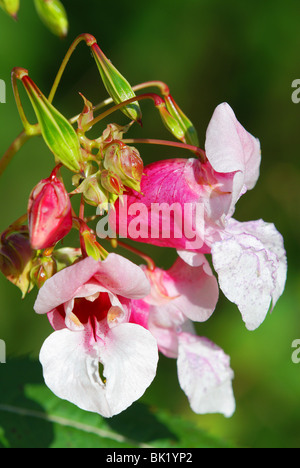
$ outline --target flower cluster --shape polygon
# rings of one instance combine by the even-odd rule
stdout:
[[[161,82],[146,82],[133,88],[106,57],[92,35],[82,34],[71,46],[67,58],[81,40],[90,48],[109,96],[105,102],[95,106],[83,96],[84,106],[82,112],[71,120],[64,117],[52,103],[59,80],[67,60],[63,62],[48,98],[38,88],[25,69],[15,68],[12,73],[12,82],[24,129],[17,148],[33,135],[41,135],[54,156],[54,168],[49,177],[40,181],[30,194],[26,214],[10,226],[1,236],[0,267],[5,276],[21,289],[23,296],[35,287],[39,289],[34,308],[37,314],[46,314],[54,331],[42,345],[40,356],[45,382],[56,395],[86,410],[110,417],[121,412],[142,396],[155,377],[159,353],[176,360],[179,384],[195,413],[221,413],[228,417],[234,413],[235,405],[232,383],[234,376],[229,357],[219,346],[197,333],[195,325],[207,321],[217,306],[220,288],[226,297],[237,306],[248,330],[254,330],[262,323],[283,292],[286,280],[287,264],[282,236],[273,225],[262,220],[239,222],[233,218],[236,203],[249,190],[253,189],[259,176],[261,154],[259,141],[244,129],[227,102],[217,107],[207,128],[205,146],[200,148],[195,127],[175,102],[167,86]],[[177,141],[125,139],[124,135],[143,118],[139,103],[142,99],[151,99],[165,126]],[[133,146],[143,142],[180,147],[193,155],[189,158],[161,160],[145,166],[140,152]],[[177,259],[169,270],[162,269],[146,254],[122,239],[177,250]],[[129,120],[128,125],[108,124],[95,139],[86,136],[90,129],[117,110],[121,110]],[[30,99],[38,121],[36,125],[29,124],[22,108],[16,80],[21,81]],[[138,265],[116,252],[120,245],[140,256],[147,264]],[[68,194],[61,172],[63,166],[70,176],[75,190]],[[101,244],[103,221],[108,225],[110,252]],[[71,229],[77,230],[79,245],[75,248],[66,246]],[[135,95],[136,90],[157,86],[161,94],[149,93]],[[79,194],[81,200],[78,214],[74,210],[71,200]],[[98,208],[95,216],[85,216],[86,205]],[[96,111],[111,103],[115,105],[95,117]],[[12,155],[6,153],[5,162]],[[90,225],[97,221],[96,229]]]

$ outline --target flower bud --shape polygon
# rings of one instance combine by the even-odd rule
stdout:
[[[84,201],[88,204],[92,206],[100,206],[104,208],[107,206],[109,197],[107,192],[101,185],[101,176],[99,170],[98,172],[89,176],[81,182],[81,184],[71,193],[74,194],[82,193],[83,195]]]
[[[119,176],[122,184],[140,193],[140,185],[144,167],[143,162],[137,149],[126,145],[120,141],[116,140],[105,148],[103,164],[106,169]]]
[[[55,260],[56,265],[57,267],[57,271],[60,271],[68,266],[72,265],[79,260],[82,254],[82,253],[80,248],[66,247],[62,247],[64,248],[58,249],[53,251],[52,256]]]
[[[97,260],[102,260],[106,258],[108,254],[106,250],[97,242],[95,233],[82,222],[80,229],[81,245],[82,250],[86,255],[91,257]]]
[[[84,102],[84,106],[83,110],[79,116],[77,120],[78,125],[78,129],[81,130],[93,120],[94,113],[93,112],[93,104],[89,101],[80,93],[79,93],[82,98]]]
[[[124,133],[125,133],[129,130],[132,125],[133,122],[130,122],[130,123],[124,126],[119,125],[114,123],[110,124],[108,124],[106,128],[103,132],[100,138],[99,137],[96,141],[102,146],[106,145],[113,142],[115,140],[122,140],[123,138]]]
[[[0,0],[0,7],[5,11],[11,16],[15,19],[17,19],[17,14],[19,10],[20,4],[20,0]]]
[[[166,128],[179,140],[183,142],[185,142],[185,134],[176,116],[176,119],[167,109],[165,102],[163,102],[163,101],[158,104],[156,104],[156,108],[159,110],[161,118]]]
[[[57,160],[73,172],[79,172],[83,170],[84,164],[79,141],[75,130],[66,118],[52,105],[35,84],[28,75],[28,72],[23,69],[17,68],[13,70],[19,79],[21,79],[29,97],[38,120],[43,138],[49,148],[53,153]]]
[[[101,173],[101,186],[109,192],[114,194],[119,195],[123,194],[124,190],[124,187],[119,176],[107,170],[103,170]]]
[[[184,142],[191,145],[195,146],[199,146],[199,142],[197,133],[195,128],[192,123],[189,119],[183,112],[170,94],[164,96],[165,101],[168,112],[176,119],[184,133]]]
[[[89,231],[85,231],[81,233],[81,234],[85,249],[87,255],[95,259],[96,260],[101,260],[102,258],[102,250],[100,244],[96,241],[96,237]]]
[[[68,20],[66,12],[64,7],[62,3],[58,0],[34,0],[36,9],[41,19],[51,32],[56,35],[60,37],[66,37],[68,30]]]
[[[90,46],[101,76],[104,85],[108,93],[117,105],[136,96],[132,88],[128,82],[119,72],[105,55],[96,42],[96,39],[90,35],[86,35],[86,43]],[[136,101],[121,108],[122,112],[131,120],[134,120],[140,122],[142,117],[141,110],[138,102]]]
[[[36,285],[39,289],[43,286],[47,279],[51,278],[57,271],[56,261],[50,256],[42,256],[44,257],[39,257],[35,260],[32,268],[30,274],[31,282]]]
[[[52,175],[47,179],[40,181],[31,193],[28,205],[28,220],[30,236],[30,240],[32,247],[36,250],[48,248],[54,245],[69,233],[72,227],[72,216],[70,200],[63,183],[58,179],[53,171]]]
[[[23,226],[17,231],[12,231],[9,229],[1,235],[0,250],[0,270],[6,277],[6,278],[20,289],[24,298],[30,287],[31,282],[30,279],[30,270],[35,253],[31,247],[29,239],[29,235],[27,226]]]

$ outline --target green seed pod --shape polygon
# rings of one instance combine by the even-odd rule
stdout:
[[[79,141],[75,130],[69,122],[46,98],[24,70],[22,75],[19,68],[20,77],[29,97],[38,120],[43,138],[49,148],[53,153],[57,161],[61,163],[73,172],[78,172],[82,171],[84,167],[84,163]]]
[[[19,10],[20,4],[20,0],[0,0],[0,7],[5,11],[11,16],[15,19],[17,18],[17,14]]]
[[[170,94],[164,96],[165,101],[168,112],[176,119],[184,133],[184,142],[191,145],[195,146],[199,146],[199,141],[198,136],[196,130],[194,126],[190,120],[183,112]]]
[[[34,0],[36,9],[40,17],[43,22],[48,28],[52,33],[60,37],[64,37],[67,35],[69,26],[68,24],[68,20],[66,11],[62,3],[58,0]]]
[[[128,82],[119,72],[98,46],[96,42],[93,42],[90,46],[101,76],[102,80],[107,91],[116,104],[119,104],[136,96],[132,88]],[[125,106],[121,110],[129,119],[140,122],[142,117],[141,109],[137,101]]]

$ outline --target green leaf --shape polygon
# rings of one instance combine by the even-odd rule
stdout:
[[[15,360],[7,359],[7,364],[0,364],[0,448],[160,448],[227,447],[227,444],[207,434],[192,423],[178,416],[174,416],[163,411],[155,410],[147,405],[137,402],[121,414],[109,419],[105,419],[94,413],[85,412],[68,402],[57,398],[46,386],[43,381],[41,365],[36,361],[26,358]]]

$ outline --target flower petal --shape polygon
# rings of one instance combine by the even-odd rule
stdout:
[[[41,314],[48,313],[60,305],[70,300],[74,297],[77,290],[84,284],[90,280],[98,269],[98,262],[89,256],[83,260],[68,267],[62,270],[46,281],[42,288],[40,290],[34,306],[35,313]]]
[[[226,297],[238,306],[248,330],[255,330],[264,320],[271,305],[274,306],[284,289],[287,271],[287,262],[282,237],[273,224],[267,223],[261,220],[252,222],[240,223],[232,219],[228,224],[223,240],[214,244],[212,250],[212,256],[214,267],[219,277],[219,285]]]
[[[110,211],[109,222],[111,229],[122,237],[130,238],[135,241],[167,247],[207,251],[207,247],[204,245],[202,220],[204,207],[201,196],[206,199],[206,191],[199,182],[199,173],[202,167],[198,159],[173,159],[151,163],[145,167],[141,185],[141,193],[130,191],[115,203],[114,210]],[[200,220],[195,227],[196,219]]]
[[[177,253],[181,259],[189,265],[193,267],[197,267],[202,265],[203,261],[203,258],[201,253],[197,252],[193,252],[185,250],[177,250]]]
[[[69,401],[82,409],[89,411],[98,412],[104,416],[110,415],[110,410],[105,394],[105,387],[101,380],[96,378],[98,367],[98,360],[95,352],[91,345],[90,352],[85,347],[85,332],[74,332],[67,329],[62,329],[51,334],[45,341],[41,349],[39,358],[43,368],[43,373],[46,384],[56,396]]]
[[[110,417],[123,411],[142,395],[155,376],[158,357],[156,341],[148,331],[138,325],[130,324],[122,324],[111,329],[104,342],[100,340],[96,342],[84,332],[75,332],[65,329],[54,332],[45,341],[40,352],[40,361],[43,367],[44,378],[47,385],[58,397],[65,399],[85,410],[98,413],[105,417]],[[103,363],[104,369],[103,374],[106,380],[102,381],[99,372],[99,362]]]
[[[121,412],[142,396],[145,391],[155,377],[158,359],[158,350],[156,340],[149,331],[138,325],[130,323],[118,325],[110,330],[107,343],[103,348],[99,348],[99,357],[104,366],[104,375],[106,379],[106,391],[107,399],[113,415]]]
[[[98,270],[95,277],[100,283],[110,291],[121,296],[132,299],[140,299],[146,296],[150,293],[150,284],[141,268],[127,259],[117,254],[111,253],[106,259],[98,264]]]
[[[157,341],[159,351],[169,358],[178,358],[178,339],[179,333],[186,332],[191,333],[195,333],[193,322],[186,318],[178,309],[169,307],[168,306],[160,307],[150,306],[149,320],[148,325],[149,329]]]
[[[38,314],[48,313],[60,305],[69,301],[76,297],[82,297],[84,294],[84,285],[89,282],[94,291],[86,294],[92,294],[97,291],[102,291],[101,287],[97,287],[91,278],[98,281],[101,286],[114,293],[127,298],[142,298],[149,294],[150,290],[150,285],[143,271],[136,265],[125,258],[112,252],[104,261],[97,261],[89,257],[62,270],[48,280],[40,290],[34,308]]]
[[[198,260],[198,267],[192,267],[179,258],[167,273],[169,277],[169,281],[165,281],[165,285],[170,297],[179,296],[171,302],[177,308],[188,318],[194,321],[202,322],[207,320],[212,314],[215,309],[218,299],[219,294],[217,281],[213,274],[208,262],[203,254],[201,256],[201,264]]]
[[[221,103],[215,110],[207,130],[205,146],[207,157],[214,169],[218,172],[225,173],[241,171],[244,175],[244,183],[248,189],[253,188],[258,178],[261,159],[260,145],[259,140],[246,131],[242,125],[238,121],[231,107],[226,103]]]
[[[228,417],[232,416],[235,410],[235,402],[232,387],[233,372],[230,367],[230,360],[223,350],[205,338],[186,333],[182,333],[178,336],[179,342],[179,351],[177,363],[179,383],[182,389],[186,394],[189,400],[192,410],[198,414],[215,413],[221,413]]]

